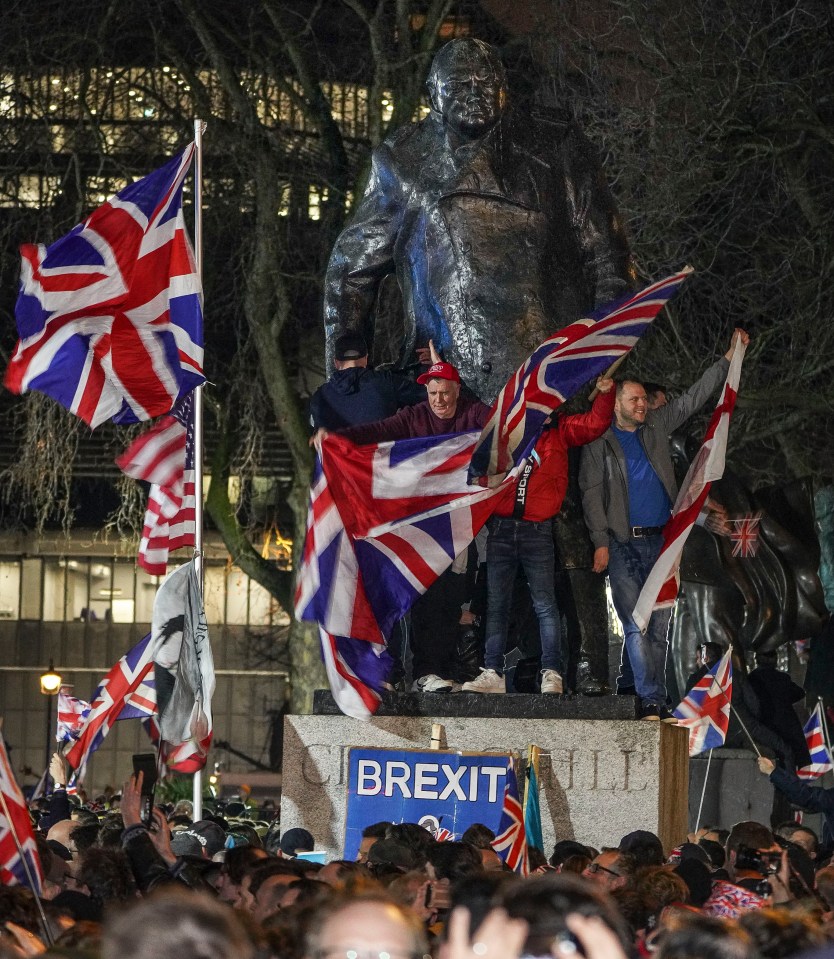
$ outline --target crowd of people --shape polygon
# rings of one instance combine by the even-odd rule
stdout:
[[[153,809],[150,829],[143,819],[141,778],[132,777],[108,809],[72,804],[62,788],[32,811],[45,878],[40,902],[25,886],[0,887],[0,959],[35,955],[122,959],[502,959],[529,957],[624,959],[655,954],[661,959],[781,959],[825,946],[834,932],[834,867],[813,830],[790,821],[772,830],[756,822],[740,822],[728,831],[702,827],[674,849],[664,849],[658,836],[640,829],[624,836],[616,847],[596,847],[574,840],[559,840],[549,855],[530,847],[528,876],[511,872],[493,848],[494,835],[485,825],[473,824],[460,837],[442,842],[418,824],[379,822],[365,828],[355,861],[316,862],[303,857],[316,843],[309,831],[293,827],[282,834],[276,824],[225,818],[218,809],[194,822],[189,802]]]

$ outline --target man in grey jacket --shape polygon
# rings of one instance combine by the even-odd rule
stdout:
[[[625,634],[623,660],[630,662],[644,719],[675,721],[666,704],[665,668],[670,610],[658,610],[652,616],[644,636],[631,617],[636,601],[663,544],[662,531],[678,493],[670,451],[669,435],[695,413],[723,383],[738,339],[747,344],[750,339],[745,331],[736,328],[727,354],[710,367],[686,393],[653,411],[648,408],[646,391],[641,383],[628,380],[618,384],[612,427],[598,440],[583,448],[580,476],[584,516],[594,545],[594,571],[600,573],[608,569],[612,598]]]

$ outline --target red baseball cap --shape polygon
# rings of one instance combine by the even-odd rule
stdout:
[[[430,379],[443,379],[455,382],[460,384],[460,375],[456,368],[449,364],[444,362],[440,362],[434,364],[424,373],[417,378],[417,383],[423,385],[427,383]]]

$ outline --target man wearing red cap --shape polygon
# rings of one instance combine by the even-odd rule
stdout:
[[[455,367],[440,360],[432,346],[432,366],[416,380],[427,388],[427,401],[402,409],[394,415],[373,423],[341,429],[335,432],[358,444],[375,443],[415,437],[444,435],[482,428],[488,419],[490,407],[470,395],[461,393],[460,375]],[[457,634],[462,598],[458,595],[461,576],[448,569],[414,605],[411,612],[413,632],[412,642],[414,689],[423,692],[453,692],[458,688],[453,680],[445,678],[456,666]],[[321,428],[316,435],[319,440],[330,434]]]

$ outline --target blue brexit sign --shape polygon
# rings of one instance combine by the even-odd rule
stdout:
[[[481,823],[496,831],[501,818],[506,775],[511,759],[510,755],[495,753],[456,753],[432,750],[420,751],[351,748],[349,752],[348,789],[344,857],[355,860],[364,827],[380,821],[421,823],[442,838],[458,839],[471,824]]]

